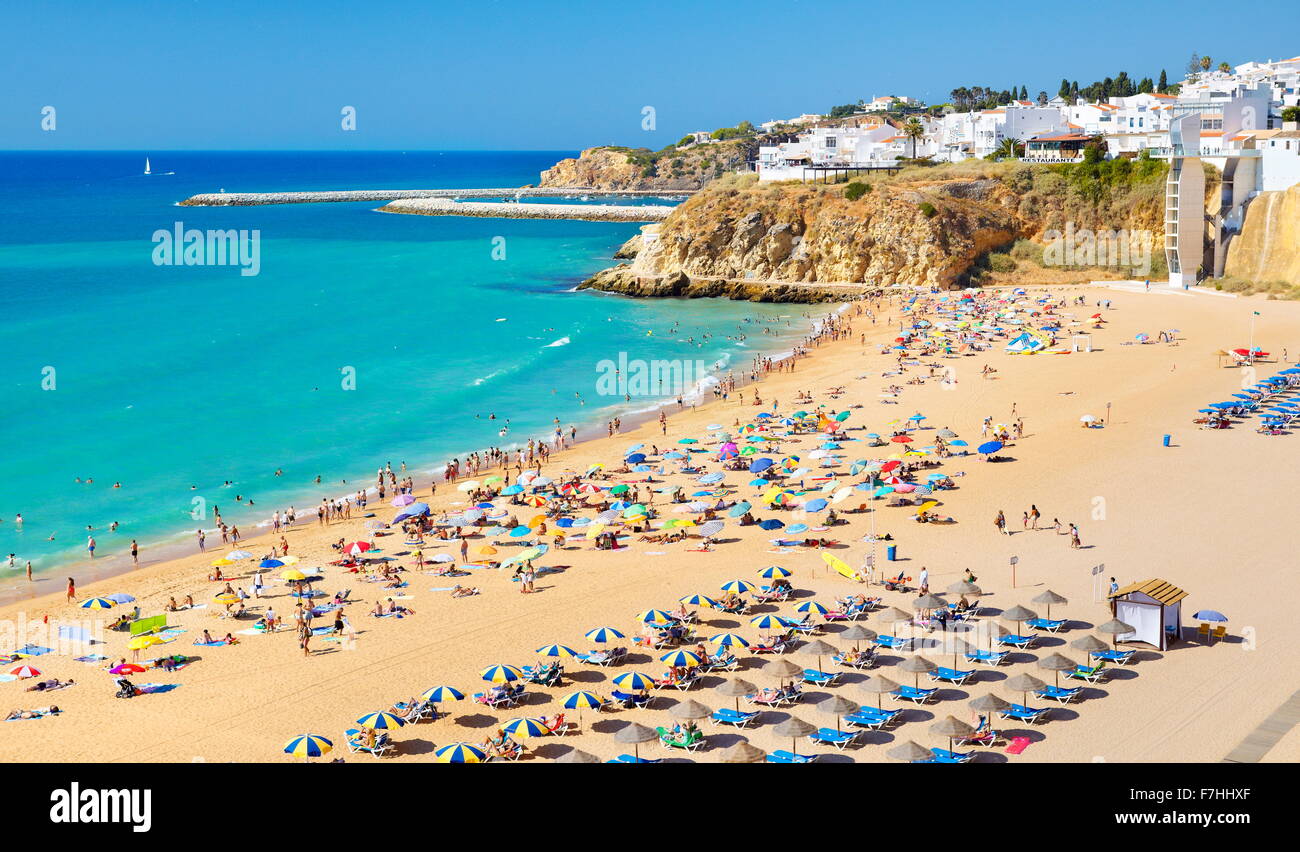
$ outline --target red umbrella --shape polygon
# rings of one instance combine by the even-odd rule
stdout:
[[[10,674],[20,679],[39,676],[43,673],[30,665],[20,665],[11,671]]]
[[[371,544],[367,542],[357,541],[349,545],[345,548],[345,552],[355,555],[366,552],[372,548]]]
[[[900,460],[892,460],[885,463],[881,468],[882,472],[888,472],[893,470],[901,465]]]
[[[117,674],[123,674],[142,673],[146,671],[144,667],[131,663],[127,663],[110,669],[110,673]]]
[[[897,443],[909,443],[913,441],[912,438],[906,435],[896,435],[891,437],[890,441]]]

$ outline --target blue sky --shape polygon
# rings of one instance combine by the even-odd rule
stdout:
[[[1134,80],[1167,69],[1178,80],[1193,50],[1234,63],[1300,54],[1293,28],[1266,24],[1295,19],[1293,3],[1262,0],[1237,6],[1221,2],[1125,3],[1096,0],[1072,15],[1059,4],[894,3],[782,0],[635,3],[528,0],[298,2],[294,0],[170,0],[166,2],[7,0],[0,30],[0,149],[569,149],[608,143],[659,148],[689,131],[795,115],[881,94],[910,94],[937,103],[957,84],[1055,91],[1063,75],[1085,84],[1125,69]],[[346,105],[357,108],[357,131],[342,131],[339,111]],[[56,107],[57,130],[40,130],[41,108]],[[641,129],[644,106],[656,108],[656,129]]]

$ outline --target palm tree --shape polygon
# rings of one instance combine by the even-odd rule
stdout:
[[[1226,61],[1220,63],[1217,69],[1225,74],[1231,72],[1231,66]]]
[[[1200,66],[1203,71],[1208,71],[1212,65],[1212,61],[1210,56],[1207,55],[1200,58]]]
[[[916,159],[916,150],[917,140],[924,135],[924,128],[921,122],[913,115],[904,125],[902,129],[904,135],[911,139],[912,145],[912,159]]]

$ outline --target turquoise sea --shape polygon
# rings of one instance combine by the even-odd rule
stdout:
[[[372,484],[377,467],[405,462],[421,484],[449,458],[490,446],[507,446],[550,434],[555,417],[564,425],[603,424],[614,412],[647,407],[649,400],[597,395],[597,364],[604,359],[684,359],[743,370],[757,353],[784,351],[811,327],[802,307],[696,300],[639,300],[572,290],[579,279],[604,266],[637,225],[405,216],[376,213],[374,203],[217,208],[176,207],[175,203],[197,192],[516,186],[536,182],[540,171],[571,152],[389,152],[355,153],[112,152],[43,154],[0,153],[0,373],[0,557],[47,572],[84,558],[89,525],[103,556],[121,555],[136,538],[146,558],[192,544],[196,527],[211,528],[211,506],[245,530],[292,503],[304,515],[322,500]],[[184,228],[260,230],[260,274],[244,277],[237,266],[155,266],[153,233]],[[154,174],[142,175],[147,155]]]

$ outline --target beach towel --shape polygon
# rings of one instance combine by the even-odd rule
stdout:
[[[211,642],[196,641],[192,643],[193,645],[206,647],[223,646],[229,644],[224,640],[215,640]]]
[[[447,591],[451,591],[456,587],[436,587],[429,590],[435,592]]]
[[[29,644],[19,649],[15,653],[24,657],[39,656],[49,653],[54,649],[50,648]]]
[[[238,631],[237,630],[238,635],[260,635],[264,633],[264,630],[257,628],[248,628]]]
[[[1031,739],[1021,736],[1011,738],[1010,743],[1006,749],[1006,753],[1018,755],[1022,753],[1031,743]]]
[[[0,674],[0,682],[8,682],[13,681],[19,679],[14,675],[9,674]]]
[[[151,683],[137,686],[137,694],[152,694],[168,692],[178,688],[180,684],[163,684]]]
[[[161,639],[168,640],[173,639],[185,632],[187,632],[187,628],[177,627],[170,627],[161,631],[158,635]]]

